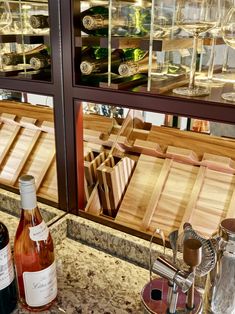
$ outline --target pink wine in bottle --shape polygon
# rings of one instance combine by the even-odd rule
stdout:
[[[56,298],[57,294],[57,285],[56,268],[53,243],[48,227],[43,219],[37,206],[35,183],[35,178],[29,175],[20,176],[19,184],[21,199],[21,216],[15,238],[14,249],[14,256],[18,285],[19,295],[19,299],[22,306],[31,311],[39,312],[48,309]]]

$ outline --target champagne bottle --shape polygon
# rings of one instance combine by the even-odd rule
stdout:
[[[85,75],[88,75],[96,73],[104,73],[108,71],[108,49],[106,48],[100,48],[95,50],[93,54],[97,60],[96,60],[90,56],[92,55],[83,54],[82,56],[82,60],[83,60],[80,66],[81,73]],[[126,49],[117,49],[112,52],[111,57],[111,72],[119,74],[118,73],[118,68],[122,61],[131,60],[137,61],[142,58],[145,53],[144,51],[138,48],[128,48]],[[103,49],[102,56],[100,51],[99,50],[99,49]]]
[[[147,51],[143,58],[138,61],[128,61],[121,63],[118,69],[118,73],[122,76],[130,76],[139,73],[146,73],[148,72],[149,58],[148,52]]]
[[[91,35],[102,36],[106,36],[108,33],[108,9],[107,7],[99,6],[94,6],[82,12],[81,13],[81,18],[80,16],[81,23],[80,27],[82,31],[86,33]]]
[[[29,21],[30,24],[32,28],[36,29],[40,29],[49,28],[49,16],[41,15],[31,15]]]
[[[13,311],[16,306],[17,302],[17,295],[15,278],[10,246],[9,241],[9,234],[6,226],[0,221],[0,314],[9,314]]]
[[[21,198],[21,215],[15,238],[14,247],[14,255],[17,277],[18,281],[19,299],[23,307],[32,311],[42,311],[49,308],[57,296],[57,284],[55,258],[52,238],[48,228],[41,215],[37,205],[35,183],[34,177],[27,175],[22,175],[19,180],[19,186]]]
[[[100,59],[107,58],[108,56],[108,50],[107,48],[95,47],[83,47],[81,54],[81,56],[82,60],[86,60],[87,58],[96,59]]]
[[[104,73],[108,71],[108,58],[103,58],[105,59],[88,59],[81,62],[80,67],[81,73],[85,75],[89,75],[95,73]],[[114,73],[118,73],[118,68],[120,64],[124,59],[124,54],[122,50],[121,49],[117,49],[112,52],[111,57],[111,72]]]
[[[48,55],[44,55],[40,53],[38,53],[31,58],[29,62],[31,66],[34,70],[37,70],[49,67],[51,63],[51,60],[49,56]]]
[[[119,9],[113,9],[112,16],[112,35],[123,36],[142,36],[148,34],[150,28],[151,18],[150,9],[146,8],[142,8],[137,6],[124,6]],[[107,36],[108,34],[109,17],[108,12],[108,7],[96,6],[90,8],[86,10],[81,13],[81,30],[86,33],[91,35],[100,36]]]
[[[34,55],[39,53],[39,52],[43,54],[48,54],[48,49],[45,45],[41,45],[36,48],[26,52],[23,54],[24,53],[13,53],[15,52],[8,53],[4,53],[2,56],[2,64],[6,66],[9,65],[16,65],[24,62],[24,56],[25,54],[25,62],[28,63],[29,63],[30,60]]]

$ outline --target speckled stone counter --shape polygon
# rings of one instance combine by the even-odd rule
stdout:
[[[90,314],[108,314],[143,313],[141,307],[140,294],[143,287],[149,280],[149,273],[148,269],[149,257],[149,242],[88,220],[83,218],[68,214],[44,204],[39,204],[42,214],[50,229],[54,241],[57,260],[58,284],[58,299],[50,310],[42,313],[62,313],[73,314],[77,313]],[[4,222],[7,226],[9,231],[12,245],[19,218],[19,198],[18,196],[0,189],[0,220]],[[164,253],[163,247],[154,243],[152,253],[153,259],[158,255]],[[19,307],[14,312],[14,314],[30,313]],[[166,249],[166,255],[171,259],[172,254],[171,250]]]
[[[107,314],[142,313],[140,298],[140,292],[143,287],[149,278],[149,272],[145,269],[114,256],[77,241],[71,239],[67,237],[68,219],[63,218],[50,228],[56,244],[55,248],[57,260],[58,292],[58,296],[57,300],[50,310],[41,313],[54,313],[52,314],[63,313],[71,314],[80,313],[102,313]],[[12,245],[14,236],[18,223],[18,218],[10,215],[8,213],[0,212],[0,220],[4,222],[8,227]],[[30,313],[19,306],[13,313],[16,314]],[[88,231],[86,237],[90,236]]]
[[[58,286],[59,290],[58,295],[58,300],[50,310],[42,313],[65,313],[69,314],[82,313],[107,314],[142,313],[139,294],[143,286],[148,279],[149,274],[147,270],[95,249],[83,244],[67,238],[61,244],[56,247],[57,257]],[[19,313],[21,314],[29,312],[21,309],[17,309],[14,314]]]

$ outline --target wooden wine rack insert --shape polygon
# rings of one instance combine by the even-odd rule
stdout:
[[[0,136],[1,140],[0,145],[0,184],[18,189],[18,180],[21,174],[30,174],[34,176],[36,185],[37,195],[43,198],[58,203],[57,179],[55,153],[55,142],[54,133],[53,114],[52,109],[48,108],[35,106],[28,104],[23,104],[16,102],[12,102],[0,101]]]
[[[135,48],[138,47],[144,50],[149,50],[149,38],[133,37],[125,37],[113,36],[111,40],[111,45],[113,49]],[[156,51],[174,50],[186,48],[191,48],[193,44],[192,38],[178,38],[174,39],[153,39],[153,50]],[[84,36],[75,36],[75,47],[92,46],[99,46],[103,48],[108,48],[108,37]]]
[[[26,44],[41,44],[43,43],[47,45],[50,45],[50,34],[40,35],[31,34],[33,35],[19,34],[0,34],[0,43],[11,43],[15,42],[19,44],[23,43]]]
[[[152,126],[151,131],[145,130],[143,138],[134,138],[132,133],[132,138],[122,135],[115,143],[131,156],[133,152],[141,154],[137,158],[137,164],[123,198],[118,209],[116,217],[111,219],[116,223],[138,231],[150,234],[157,228],[162,229],[167,236],[171,231],[182,228],[184,222],[190,222],[196,230],[205,236],[211,236],[217,229],[221,220],[227,217],[235,217],[235,141],[201,134],[163,127]],[[89,213],[100,216],[104,215],[101,199],[99,197],[97,184],[92,192],[85,210]],[[136,137],[142,132],[136,128],[134,133]],[[110,147],[112,144],[110,134]]]
[[[153,51],[173,51],[181,49],[187,49],[193,47],[193,39],[185,37],[186,38],[181,38],[167,39],[169,38],[161,39],[153,39]],[[125,37],[113,36],[111,40],[111,46],[113,49],[117,49],[134,48],[138,47],[144,50],[149,50],[149,38],[133,37]],[[92,36],[83,36],[75,36],[75,47],[91,46],[99,46],[103,48],[108,48],[108,38],[106,37]],[[212,38],[204,38],[199,40],[199,44],[208,45],[208,46],[212,45]],[[224,44],[224,40],[221,38],[216,38],[216,45],[220,45]]]

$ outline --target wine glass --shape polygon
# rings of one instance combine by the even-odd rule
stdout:
[[[9,3],[8,1],[1,1],[0,4],[0,32],[3,33],[4,33],[6,28],[12,23],[12,16]]]
[[[171,0],[167,1],[159,0],[161,1],[157,1],[157,4],[154,9],[154,36],[155,38],[159,38],[172,37],[180,32],[180,28],[179,27],[175,22],[175,0]]]
[[[222,25],[222,32],[223,38],[226,44],[231,47],[235,49],[235,7],[232,7],[229,11],[225,18],[224,22]],[[235,92],[227,92],[229,93],[224,93],[220,96],[224,99],[230,101],[235,102]]]
[[[221,25],[222,21],[228,12],[232,5],[232,0],[219,0],[220,19],[215,27],[208,32],[211,34],[211,46],[209,60],[207,75],[202,75],[197,76],[196,80],[201,82],[199,83],[205,85],[205,84],[211,87],[218,87],[224,84],[224,82],[215,82],[213,79],[215,61],[216,51],[216,42],[217,38],[221,35]],[[224,64],[223,67],[224,69]]]
[[[193,50],[191,64],[191,68],[189,82],[189,86],[177,88],[173,90],[174,93],[187,96],[204,96],[209,94],[209,89],[206,87],[196,86],[195,83],[196,58],[197,54],[197,50],[199,35],[210,30],[211,29],[216,26],[219,20],[220,12],[218,4],[218,0],[179,0],[177,7],[176,19],[176,23],[183,29],[187,32],[193,35]]]

